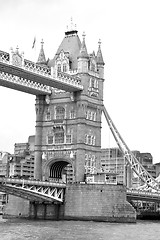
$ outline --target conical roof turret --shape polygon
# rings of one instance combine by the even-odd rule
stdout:
[[[72,24],[71,28],[66,30],[65,35],[53,59],[50,60],[48,64],[50,66],[54,66],[57,58],[62,51],[64,52],[64,53],[68,58],[70,62],[71,70],[77,69],[77,63],[78,65],[77,58],[78,57],[80,50],[81,46],[81,42],[78,35],[78,32]]]
[[[37,62],[38,64],[42,64],[46,65],[46,60],[44,52],[43,45],[44,43],[42,38],[41,45],[41,47],[39,55]]]
[[[105,64],[103,58],[101,48],[101,42],[99,39],[98,45],[99,43],[97,54],[97,64],[105,65],[103,64]]]
[[[79,58],[89,58],[88,51],[87,53],[87,49],[85,41],[85,33],[83,33],[82,37],[83,35],[83,39],[82,43],[78,57]]]

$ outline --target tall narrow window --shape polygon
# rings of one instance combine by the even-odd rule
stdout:
[[[86,133],[85,138],[85,144],[89,143],[88,142],[88,135]]]
[[[67,144],[72,142],[72,135],[71,134],[67,134],[66,137],[66,142]]]
[[[91,87],[94,88],[95,84],[94,78],[92,78],[91,83]]]
[[[53,136],[51,135],[49,135],[47,140],[48,144],[53,144]]]
[[[91,138],[92,138],[89,134],[88,139],[88,144],[91,145],[92,143]]]
[[[67,65],[65,64],[63,64],[63,72],[67,72]]]
[[[51,115],[50,112],[47,112],[46,117],[47,120],[50,120],[51,119]]]
[[[75,110],[72,109],[70,112],[70,119],[74,119],[76,117]]]
[[[57,67],[58,72],[61,72],[61,64],[58,64]]]
[[[56,119],[64,119],[65,117],[65,109],[64,108],[59,106],[59,107],[56,108]]]

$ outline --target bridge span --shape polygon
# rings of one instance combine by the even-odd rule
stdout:
[[[61,182],[54,182],[42,181],[34,180],[16,179],[10,178],[0,177],[0,191],[29,200],[29,201],[44,202],[49,202],[54,203],[52,202],[62,203],[64,199],[64,191],[67,185]]]
[[[83,86],[81,84],[80,78],[66,73],[54,71],[52,67],[43,66],[30,61],[23,58],[23,55],[21,56],[18,51],[9,53],[0,50],[0,86],[2,86],[10,88],[31,94],[38,95],[44,95],[51,94],[51,89],[54,88],[60,89],[68,92],[72,92],[79,91],[83,90]]]
[[[62,203],[64,200],[64,194],[66,186],[65,182],[64,184],[60,179],[55,179],[55,181],[50,181],[28,180],[23,179],[11,178],[0,177],[0,191],[16,196],[32,201],[41,202],[57,202]],[[132,200],[146,201],[153,202],[160,202],[160,193],[158,192],[151,192],[144,190],[131,189],[127,189],[126,192],[127,199],[129,202]]]
[[[153,191],[151,192],[144,190],[131,189],[127,189],[127,199],[130,203],[130,200],[148,201],[151,202],[160,202],[160,192],[153,192]]]

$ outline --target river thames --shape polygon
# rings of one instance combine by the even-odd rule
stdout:
[[[160,239],[160,221],[136,221],[138,222],[133,224],[117,223],[96,222],[88,221],[39,221],[27,220],[15,219],[5,220],[1,219],[0,222],[0,240],[25,240],[23,239],[32,240],[93,240],[138,240],[151,240]]]

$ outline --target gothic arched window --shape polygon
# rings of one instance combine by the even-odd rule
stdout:
[[[65,64],[63,64],[63,72],[67,72],[67,65]]]
[[[56,107],[56,119],[64,119],[65,117],[65,109],[63,107],[59,106],[60,107]]]
[[[58,64],[57,67],[58,72],[61,72],[61,64]]]

